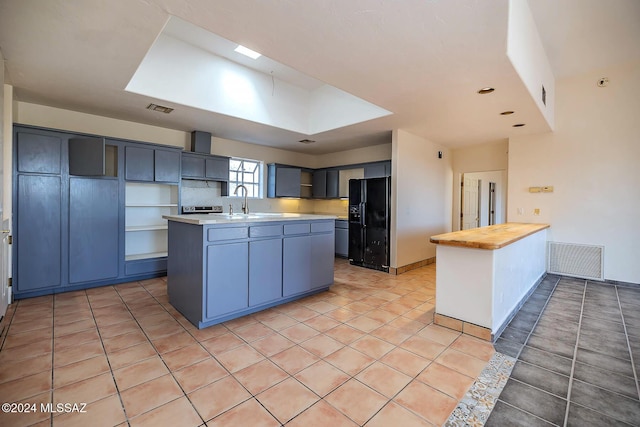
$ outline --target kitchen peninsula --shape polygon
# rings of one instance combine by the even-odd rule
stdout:
[[[546,231],[548,224],[508,223],[459,231],[432,236],[430,241],[437,244],[436,253],[437,264],[436,277],[436,290],[435,323],[455,329],[491,341],[501,332],[507,322],[543,277],[546,271]]]
[[[170,303],[199,329],[326,290],[334,282],[334,256],[335,216],[285,213],[257,213],[253,214],[215,214],[167,215],[163,217],[168,220],[168,247],[167,286]]]

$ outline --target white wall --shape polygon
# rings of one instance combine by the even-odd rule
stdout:
[[[640,119],[640,61],[594,71],[578,76],[556,81],[556,132],[511,138],[509,142],[509,158],[508,221],[550,223],[549,240],[560,242],[605,245],[605,260],[604,271],[606,279],[640,283],[640,228],[637,223],[640,216]],[[529,186],[554,186],[554,193],[528,193]],[[609,87],[601,88],[596,85],[598,79],[606,76],[610,79]],[[532,215],[534,207],[542,210],[539,216]],[[523,210],[523,215],[517,214],[519,208]]]
[[[554,129],[554,109],[556,92],[554,76],[528,4],[527,0],[509,0],[509,14],[507,44],[507,55],[551,129]],[[542,100],[542,89],[543,85],[546,91],[546,105]]]
[[[504,206],[503,215],[506,215],[507,195],[507,191],[508,183],[507,179],[508,159],[508,140],[502,140],[494,142],[460,148],[452,150],[453,166],[453,179],[454,179],[452,191],[453,204],[452,213],[452,221],[453,231],[460,230],[460,220],[461,178],[463,173],[477,172],[502,171],[503,177],[503,186],[502,199]]]
[[[417,136],[403,130],[394,130],[392,137],[392,189],[391,266],[397,268],[435,256],[436,250],[435,245],[428,242],[431,236],[451,230],[452,161],[449,149]],[[438,159],[438,151],[443,151],[443,159]]]
[[[392,145],[390,140],[389,143],[376,145],[368,147],[343,151],[316,156],[316,162],[314,167],[319,168],[352,164],[390,160],[392,156]]]

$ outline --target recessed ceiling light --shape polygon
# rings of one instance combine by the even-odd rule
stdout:
[[[526,125],[523,123],[517,123],[519,124],[514,124],[513,127],[522,127]]]
[[[485,94],[492,93],[495,89],[491,87],[484,87],[477,92],[480,94]]]
[[[514,114],[514,111],[504,111],[499,114],[501,115],[509,115]]]
[[[252,50],[241,45],[238,45],[234,50],[234,51],[249,57],[252,59],[256,59],[260,57],[262,55],[261,54]]]
[[[159,105],[151,103],[147,106],[147,109],[154,111],[156,111],[168,114],[172,112],[175,109],[168,107]]]
[[[299,141],[298,142],[305,144],[309,144],[314,143],[317,141],[308,139],[304,139]]]

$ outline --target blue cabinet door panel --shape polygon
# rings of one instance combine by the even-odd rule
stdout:
[[[288,296],[293,295],[310,290],[311,250],[311,236],[298,236],[296,237],[288,237],[283,239],[283,296]]]
[[[154,150],[150,148],[127,146],[125,149],[125,179],[129,180],[144,181],[154,181]]]
[[[249,243],[249,305],[253,306],[282,298],[282,238],[253,241]]]
[[[182,165],[182,176],[188,178],[204,178],[205,174],[205,162],[204,158],[186,155],[183,154],[181,159]]]
[[[69,224],[69,282],[74,283],[113,278],[118,277],[119,265],[119,220],[118,191],[119,185],[117,180],[109,179],[71,178],[69,184],[70,197]]]
[[[326,198],[339,198],[339,170],[327,170],[326,191]]]
[[[48,288],[55,288],[61,286],[61,251],[62,233],[61,178],[57,176],[43,176],[17,175],[17,212],[19,220],[17,227],[17,291],[22,292]]]
[[[312,175],[312,194],[314,198],[327,198],[327,170],[315,170]]]
[[[333,232],[326,234],[318,234],[310,236],[311,242],[311,289],[327,286],[333,284],[334,273],[333,269],[334,263],[334,233]]]
[[[280,167],[276,167],[275,184],[275,197],[300,197],[301,193],[301,189],[300,185],[301,181],[301,168]]]
[[[62,139],[57,137],[21,132],[17,132],[17,168],[18,172],[43,173],[59,174],[61,170]]]
[[[348,257],[348,248],[349,232],[348,228],[335,228],[335,254],[344,257]]]
[[[155,149],[155,171],[154,175],[155,181],[162,182],[179,182],[180,178],[181,152],[177,151],[163,150]]]
[[[208,157],[205,161],[205,177],[211,179],[216,180],[220,180],[224,181],[229,179],[229,159],[222,157]]]
[[[212,318],[248,307],[248,271],[247,266],[249,261],[248,256],[248,242],[240,242],[207,246],[206,309],[206,318]]]

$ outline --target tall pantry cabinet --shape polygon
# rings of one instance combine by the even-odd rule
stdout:
[[[14,131],[13,228],[14,232],[13,265],[13,295],[17,298],[41,295],[147,278],[166,274],[166,226],[160,216],[164,213],[177,213],[179,203],[180,149],[122,140],[16,125]],[[127,195],[128,186],[144,186],[147,182],[129,181],[125,178],[126,150],[134,148],[148,149],[152,157],[151,192],[142,191],[143,202],[138,204],[152,205],[158,203],[171,205],[159,209],[154,207],[140,218],[139,207],[126,215],[126,206],[136,200],[136,194]],[[140,235],[140,245],[148,249],[149,255],[134,257],[126,256],[125,233],[131,231]],[[174,180],[170,182],[155,182],[153,160],[156,150],[160,153],[157,157],[161,165],[156,176]],[[170,201],[156,202],[153,198],[158,192],[158,187],[161,194],[171,194]],[[137,226],[126,227],[127,222],[134,222]],[[136,164],[130,158],[129,165]]]

